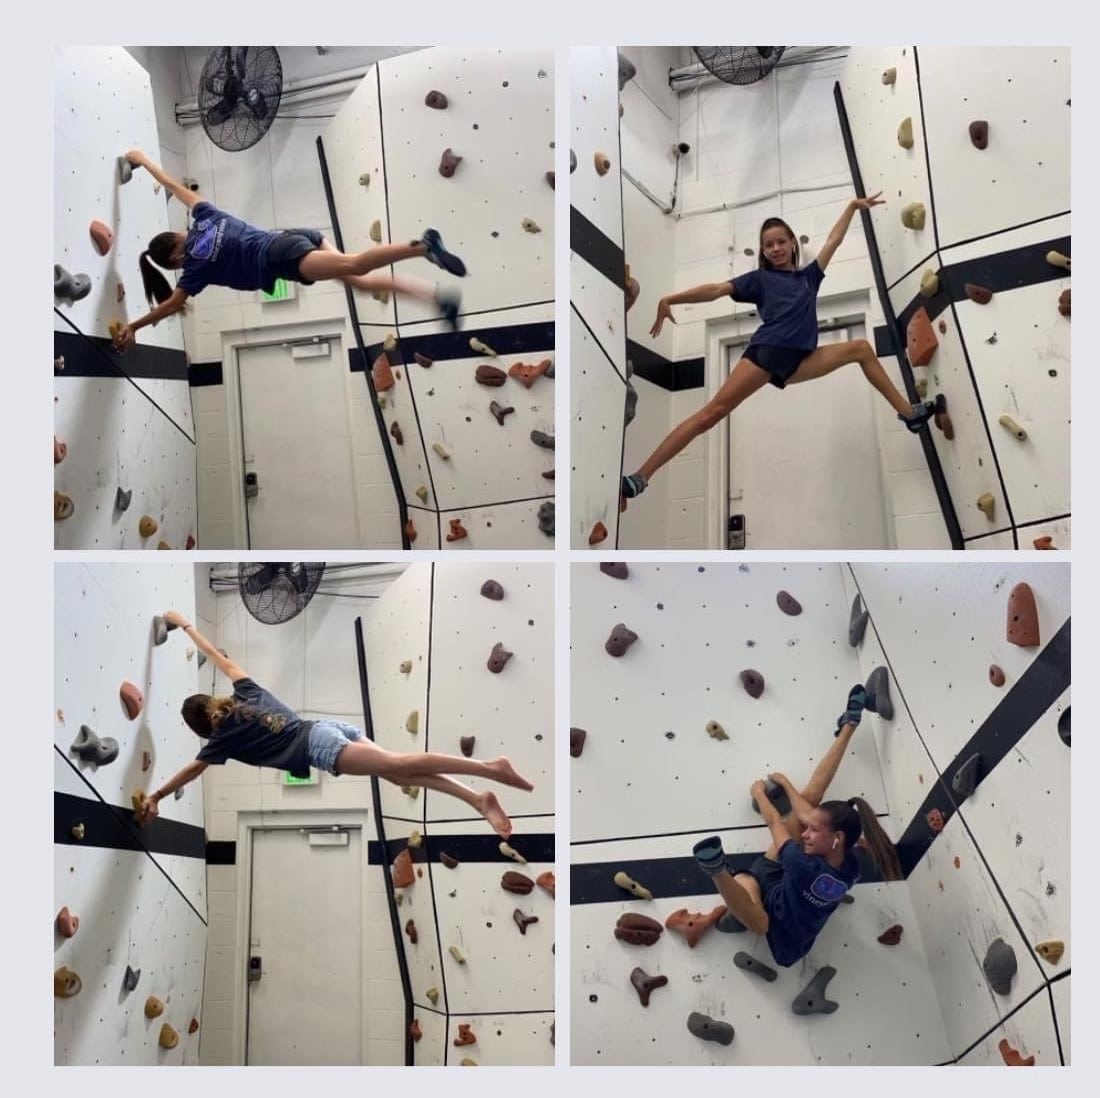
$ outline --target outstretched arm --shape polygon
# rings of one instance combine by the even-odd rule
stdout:
[[[187,292],[177,287],[168,298],[143,316],[120,328],[115,337],[114,346],[117,351],[126,351],[135,341],[136,331],[183,310],[189,296]]]
[[[784,789],[792,806],[792,810],[799,822],[804,826],[808,825],[810,821],[810,815],[816,807],[802,795],[801,791],[795,788],[787,776],[779,772],[770,773],[768,777]]]
[[[125,154],[128,161],[135,166],[143,167],[152,175],[154,179],[171,192],[178,200],[189,208],[204,200],[199,194],[190,190],[167,173],[160,166],[153,162],[139,149],[131,149]]]
[[[152,794],[145,801],[138,823],[143,826],[159,814],[159,802],[201,775],[207,769],[208,763],[196,759],[184,767]]]
[[[658,336],[665,320],[676,323],[671,312],[671,305],[710,302],[729,295],[731,291],[731,282],[723,282],[704,284],[665,296],[659,300],[657,316],[649,334],[654,337]]]
[[[772,836],[772,840],[777,849],[782,847],[784,843],[790,839],[791,835],[778,811],[768,798],[766,792],[765,784],[762,780],[758,780],[751,786],[751,793]]]
[[[206,657],[214,662],[218,670],[232,682],[248,677],[246,671],[215,647],[178,611],[169,610],[164,613],[166,623],[183,631]]]
[[[858,210],[869,209],[874,206],[885,203],[879,197],[883,192],[879,192],[870,197],[852,199],[848,204],[830,233],[816,258],[820,268],[824,270],[844,238],[854,215]]]

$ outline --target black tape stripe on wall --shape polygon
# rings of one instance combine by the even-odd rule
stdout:
[[[492,863],[504,871],[510,869],[526,873],[525,866],[503,856],[499,851],[500,837],[489,834],[469,834],[435,835],[425,834],[422,846],[413,853],[416,863],[440,862],[440,855],[445,853],[463,863]],[[555,855],[555,837],[553,833],[522,833],[509,844],[531,863],[553,863]],[[390,863],[408,845],[404,838],[387,840],[385,864]],[[382,847],[370,853],[382,864]],[[433,824],[429,822],[420,826],[430,829]]]
[[[201,363],[192,363],[188,370],[188,379],[191,387],[199,387],[223,385],[223,363],[218,361]]]
[[[495,365],[491,359],[472,350],[469,343],[470,333],[461,331],[415,336],[402,336],[395,350],[387,353],[392,366],[404,365],[410,368],[425,369],[416,363],[414,356],[418,353],[433,360],[433,364],[441,364],[449,360],[477,358]],[[553,321],[477,329],[477,337],[500,355],[537,354],[544,357],[554,349],[555,330]],[[353,371],[363,371],[367,365],[355,350],[348,350],[349,368]],[[364,342],[364,349],[370,363],[383,351],[382,342]]]
[[[623,249],[608,237],[572,205],[570,211],[570,246],[572,251],[602,274],[625,293],[625,261]]]
[[[64,370],[55,373],[55,380],[62,380],[68,377],[96,378],[118,378],[121,370],[130,378],[150,380],[188,381],[187,357],[184,351],[136,342],[123,356],[114,351],[112,341],[108,338],[54,330],[54,354],[65,358]],[[117,359],[118,367],[112,366],[112,361]]]
[[[56,791],[54,797],[54,844],[104,848],[205,859],[205,833],[203,828],[159,817],[140,829],[133,821],[132,806],[112,805],[97,798],[87,798]],[[79,824],[84,824],[84,838],[80,841],[73,836],[72,828]]]

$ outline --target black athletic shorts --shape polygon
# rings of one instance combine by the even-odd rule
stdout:
[[[786,383],[798,368],[803,360],[814,352],[808,350],[764,345],[750,344],[742,353],[742,357],[746,358],[770,373],[770,383],[780,388],[785,387]]]
[[[760,855],[754,861],[750,867],[749,872],[760,886],[762,898],[766,908],[768,895],[780,882],[784,876],[785,870],[781,864]]]
[[[321,247],[322,232],[312,229],[291,229],[282,231],[270,244],[268,254],[267,265],[272,281],[277,278],[299,282],[305,285],[312,285],[314,281],[301,277],[298,267],[301,257]]]

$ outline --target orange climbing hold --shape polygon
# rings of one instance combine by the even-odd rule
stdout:
[[[556,881],[554,871],[545,871],[536,878],[536,884],[549,894],[552,898],[556,898]]]
[[[392,864],[391,873],[394,887],[405,888],[414,884],[415,878],[411,852],[406,848],[400,852]]]
[[[1052,536],[1048,535],[1044,535],[1033,539],[1033,547],[1038,550],[1055,550],[1056,546],[1054,545]]]
[[[410,544],[416,541],[417,535],[417,531],[413,519],[410,517],[406,522],[404,528],[404,533],[406,538]]]
[[[927,312],[922,306],[914,312],[907,325],[907,353],[911,366],[925,366],[929,364],[938,346],[938,342]]]
[[[414,1019],[410,1026],[410,1033],[414,1042],[418,1042],[422,1038],[423,1034],[418,1019]]]
[[[690,912],[684,907],[672,913],[665,921],[665,928],[682,933],[690,948],[694,948],[703,935],[726,913],[726,907],[721,905],[711,910],[708,914],[697,912]]]
[[[593,527],[588,540],[589,545],[593,546],[602,542],[608,537],[608,532],[606,527],[602,521],[598,521]]]
[[[104,256],[110,251],[113,243],[113,233],[110,227],[100,220],[93,220],[89,226],[89,232],[95,249],[99,255]]]
[[[372,365],[372,377],[376,393],[382,393],[394,387],[394,375],[386,353],[382,352],[374,361]]]
[[[1014,645],[1027,648],[1040,645],[1040,637],[1037,608],[1033,591],[1027,583],[1018,583],[1010,593],[1008,602],[1007,625],[1007,640]]]
[[[77,932],[80,922],[79,917],[72,914],[67,906],[63,906],[58,913],[55,920],[55,925],[58,932],[65,938],[72,938]]]
[[[528,365],[521,363],[515,363],[508,370],[508,375],[520,381],[529,389],[536,380],[547,372],[552,364],[552,360],[548,358],[534,365]]]
[[[1007,1039],[1003,1039],[998,1043],[998,1048],[1004,1062],[1007,1066],[1035,1066],[1035,1059],[1034,1055],[1024,1058],[1017,1049],[1012,1046]]]
[[[125,680],[120,687],[120,698],[130,720],[134,720],[141,713],[143,706],[143,695],[137,686]]]
[[[470,1024],[464,1023],[458,1024],[458,1036],[454,1039],[453,1044],[457,1047],[461,1047],[476,1044],[477,1040]]]
[[[450,542],[462,540],[468,537],[468,533],[459,519],[449,519],[450,530],[445,539]]]

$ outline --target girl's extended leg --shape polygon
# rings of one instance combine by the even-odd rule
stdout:
[[[499,835],[506,840],[512,834],[512,823],[500,804],[495,794],[490,791],[478,793],[462,783],[443,775],[413,774],[408,776],[406,784],[432,789],[456,797],[481,814]]]
[[[298,265],[299,273],[310,280],[342,279],[358,275],[364,275],[371,271],[406,259],[426,256],[427,250],[426,245],[420,242],[413,244],[395,244],[379,245],[359,253],[345,253],[332,249],[321,248],[310,252],[301,258]]]
[[[435,301],[437,293],[436,287],[425,280],[403,276],[379,274],[347,275],[342,277],[342,281],[362,291],[369,293],[386,291],[426,301]],[[337,255],[341,254],[326,237],[322,237],[320,248],[323,252]]]
[[[340,750],[336,763],[337,772],[342,774],[375,775],[402,784],[412,784],[415,776],[447,774],[464,774],[484,778],[529,791],[534,786],[515,771],[509,759],[502,757],[487,761],[430,752],[412,754],[389,751],[365,739],[348,743]]]
[[[821,803],[828,788],[835,776],[856,728],[853,724],[843,724],[829,749],[815,768],[809,781],[803,789],[801,795],[815,809]]]

